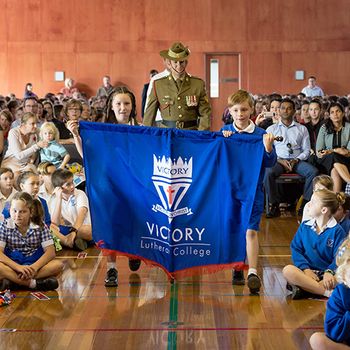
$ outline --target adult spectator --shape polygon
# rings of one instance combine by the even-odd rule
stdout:
[[[320,87],[316,85],[316,77],[314,76],[310,76],[308,79],[308,85],[302,89],[302,94],[303,92],[306,96],[307,97],[312,97],[310,98],[316,97],[320,97],[324,96],[324,92],[323,91]]]
[[[75,87],[74,86],[75,81],[71,78],[66,78],[64,83],[65,85],[65,87],[60,90],[64,97],[69,97],[69,98],[73,97],[73,93],[79,93],[79,90]]]
[[[147,95],[148,97],[147,93],[150,83],[149,81],[148,83],[144,84],[144,86],[142,92],[142,103],[141,108],[142,120],[144,116],[144,112],[146,105]],[[149,74],[149,76],[150,82],[152,78],[160,72],[156,71],[158,70],[152,69]]]
[[[46,115],[45,117],[47,122],[53,122],[56,127],[59,131],[60,138],[61,140],[61,134],[67,133],[67,129],[65,126],[64,122],[63,122],[55,117],[54,111],[54,107],[51,101],[49,100],[44,100],[43,103],[44,110],[46,111]],[[59,106],[61,105],[55,105],[55,107]],[[62,108],[64,107],[62,106],[61,106]]]
[[[162,118],[161,127],[198,130],[209,130],[210,126],[211,109],[208,98],[206,93],[204,81],[201,79],[187,74],[186,69],[190,52],[182,43],[176,42],[167,50],[160,51],[160,55],[164,58],[170,60],[170,66],[171,74],[167,77],[162,78],[154,81],[152,91],[146,109],[144,117],[144,126],[152,126],[155,120],[158,108],[160,108]]]
[[[316,148],[319,163],[324,169],[327,174],[331,176],[334,182],[334,192],[341,192],[343,180],[347,183],[346,188],[346,193],[350,195],[350,175],[349,171],[350,167],[350,123],[345,121],[343,105],[337,102],[332,102],[329,109],[329,118],[320,129],[317,139]]]
[[[27,83],[25,87],[24,95],[24,99],[25,99],[29,97],[35,97],[37,100],[38,96],[32,91],[33,89],[33,87],[31,83]]]
[[[38,112],[38,101],[36,97],[32,96],[32,97],[25,98],[23,101],[23,114],[28,112],[31,113],[32,113],[37,116]],[[13,128],[17,127],[21,125],[21,119],[17,116],[16,115],[16,120],[12,123],[11,128]]]
[[[271,133],[275,136],[283,136],[283,141],[275,142],[276,151],[278,158],[276,165],[274,167],[266,169],[264,184],[271,206],[266,215],[268,219],[279,215],[279,204],[282,200],[281,196],[277,189],[276,178],[283,173],[287,173],[294,172],[305,177],[304,194],[304,203],[310,200],[312,193],[312,180],[318,174],[318,170],[313,166],[307,162],[310,152],[310,141],[308,132],[306,127],[294,121],[295,107],[293,100],[286,98],[281,101],[280,112],[280,121],[266,129],[267,133]]]
[[[113,86],[111,85],[111,81],[110,77],[106,75],[106,76],[103,77],[102,82],[103,80],[103,85],[100,87],[99,88],[96,95],[97,97],[106,96],[106,98],[113,89]]]
[[[8,147],[1,165],[0,166],[10,168],[17,176],[19,172],[27,170],[35,170],[34,162],[36,158],[36,154],[39,149],[47,147],[48,143],[45,141],[38,141],[37,130],[37,116],[33,113],[27,112],[23,114],[20,126],[10,130],[8,137]]]

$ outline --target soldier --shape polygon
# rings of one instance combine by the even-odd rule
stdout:
[[[188,63],[187,59],[190,54],[190,50],[181,43],[174,43],[169,50],[164,50],[159,53],[164,58],[170,60],[169,66],[171,74],[155,81],[149,98],[145,113],[143,122],[145,126],[152,126],[159,108],[161,112],[162,119],[160,126],[166,128],[173,128],[197,130],[209,130],[210,126],[210,121],[211,109],[205,89],[205,85],[203,80],[199,78],[191,76],[185,71]]]

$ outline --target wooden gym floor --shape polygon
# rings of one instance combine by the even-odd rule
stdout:
[[[326,302],[322,300],[310,300],[292,301],[287,296],[282,269],[290,260],[289,244],[298,226],[296,218],[288,214],[282,217],[262,221],[260,236],[260,271],[263,281],[263,287],[259,296],[250,296],[246,286],[231,286],[231,271],[224,271],[214,274],[182,279],[171,285],[160,269],[142,265],[137,273],[129,272],[127,259],[123,257],[118,258],[119,288],[105,288],[106,258],[101,256],[96,248],[89,248],[86,259],[77,259],[77,253],[63,250],[60,255],[66,266],[57,292],[46,292],[50,300],[36,300],[26,291],[16,292],[16,298],[10,306],[0,308],[0,349],[66,349],[78,350],[99,349],[248,349],[309,349],[308,340],[312,333],[323,329],[323,318]]]

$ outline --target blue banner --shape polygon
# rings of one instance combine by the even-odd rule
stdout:
[[[251,212],[262,162],[264,149],[261,136],[244,134],[225,139],[221,133],[204,132],[82,122],[79,126],[83,143],[84,161],[94,241],[104,241],[104,248],[115,250],[130,256],[140,257],[158,264],[170,273],[203,266],[212,267],[239,262],[244,262],[246,253],[245,234]]]

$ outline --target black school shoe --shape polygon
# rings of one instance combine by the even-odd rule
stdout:
[[[141,260],[139,259],[129,259],[129,267],[131,271],[137,271],[139,268],[141,264]]]
[[[13,289],[12,286],[12,282],[9,280],[5,278],[3,278],[0,284],[0,290],[1,292],[9,289]]]
[[[291,285],[293,284],[290,285],[292,289],[291,292],[291,299],[296,300],[298,300],[306,298],[312,295],[310,293],[295,285]]]
[[[278,204],[273,204],[269,209],[269,210],[266,214],[266,218],[271,218],[278,217],[280,215],[280,211],[279,206]]]
[[[248,283],[247,283],[251,294],[258,294],[260,290],[261,285],[261,281],[259,277],[259,276],[255,275],[257,274],[252,273],[250,274],[249,274],[247,279]]]
[[[114,268],[112,268],[108,270],[107,273],[105,280],[105,287],[117,287],[118,285],[118,271]]]
[[[46,278],[38,279],[36,281],[36,287],[35,289],[39,291],[48,291],[57,289],[59,284],[58,283],[57,279],[54,277],[50,277]]]
[[[235,285],[244,285],[245,283],[244,273],[243,270],[233,270],[232,273],[232,284]]]
[[[77,251],[83,251],[87,249],[88,247],[88,243],[84,239],[77,237],[74,241],[73,249]]]

